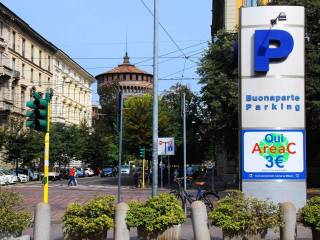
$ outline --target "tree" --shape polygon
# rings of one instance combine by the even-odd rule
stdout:
[[[292,5],[305,6],[306,23],[305,28],[305,48],[306,52],[305,57],[305,79],[306,83],[305,87],[306,95],[305,93],[306,105],[306,126],[307,134],[306,132],[307,142],[307,169],[309,170],[308,177],[308,183],[312,185],[319,186],[319,180],[320,173],[318,161],[320,154],[318,150],[320,143],[320,86],[319,82],[320,70],[320,23],[319,25],[320,17],[320,0],[275,0],[270,3],[270,5]]]
[[[77,156],[77,151],[79,150],[79,146],[77,142],[77,126],[67,126],[62,123],[52,123],[50,131],[50,148],[49,152],[50,156],[50,165],[57,163],[60,167],[64,165],[68,165],[70,161]]]
[[[208,49],[201,60],[198,72],[201,77],[200,84],[204,84],[201,90],[202,95],[202,99],[206,107],[204,115],[207,119],[208,126],[205,134],[206,140],[210,142],[209,148],[212,153],[216,153],[219,149],[223,149],[229,160],[233,160],[237,158],[238,153],[234,150],[238,148],[238,72],[236,55],[234,51],[237,38],[237,34],[221,32],[219,32],[216,37],[217,41],[209,45]],[[216,160],[217,156],[214,157]]]
[[[34,165],[34,160],[39,159],[43,153],[43,147],[44,137],[43,133],[42,133],[24,128],[24,122],[20,119],[11,119],[8,126],[5,127],[4,132],[3,138],[4,154],[4,158],[6,162],[14,164],[18,167],[19,163],[23,166],[27,166],[30,167]]]
[[[183,159],[183,123],[181,107],[182,108],[181,102],[183,92],[186,94],[186,129],[187,134],[186,138],[187,142],[187,159],[188,163],[200,163],[208,159],[208,148],[205,135],[207,126],[207,117],[205,116],[204,105],[201,98],[190,90],[188,87],[177,83],[162,95],[160,103],[160,107],[166,114],[167,119],[166,134],[161,136],[171,136],[175,137],[176,152],[173,160],[177,163]]]

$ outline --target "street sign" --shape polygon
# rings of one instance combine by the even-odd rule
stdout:
[[[174,155],[175,150],[174,143],[174,138],[172,137],[168,137],[164,138],[158,138],[158,155]]]
[[[305,179],[305,165],[304,130],[242,130],[242,147],[243,151],[242,162],[243,166],[242,173],[242,179],[251,180],[292,180]]]
[[[240,54],[239,58],[240,62],[240,127],[242,132],[241,141],[241,180],[242,190],[246,196],[272,201],[278,203],[291,201],[297,208],[303,207],[306,202],[305,118],[305,22],[304,7],[298,6],[261,6],[240,9]]]

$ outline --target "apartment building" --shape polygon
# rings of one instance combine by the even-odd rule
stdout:
[[[239,22],[239,9],[242,7],[253,7],[259,5],[266,5],[270,0],[212,0],[212,17],[211,34],[213,38],[217,31],[223,29],[229,32],[235,32],[238,30]]]
[[[82,121],[86,121],[91,126],[91,94],[92,96],[91,85],[94,81],[94,77],[86,71],[61,50],[44,38],[8,8],[0,3],[0,125],[6,124],[12,117],[24,117],[26,110],[25,104],[32,96],[34,90],[39,91],[44,93],[47,89],[52,88],[54,92],[52,104],[52,121],[70,124],[78,124]]]
[[[63,52],[60,50],[55,54],[54,67],[54,77],[55,94],[53,98],[52,119],[53,122],[61,122],[69,124],[74,124],[78,125],[82,122],[86,122],[90,127],[92,124],[92,107],[91,100],[92,94],[91,85],[94,80],[94,78]]]

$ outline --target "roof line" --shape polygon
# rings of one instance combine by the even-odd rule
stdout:
[[[27,23],[21,18],[12,11],[2,3],[0,1],[0,8],[2,8],[1,11],[4,14],[11,15],[11,16],[10,20],[20,26],[24,30],[30,34],[41,43],[52,50],[55,54],[60,51],[61,52],[69,59],[74,63],[83,71],[88,75],[93,78],[95,77],[87,71],[67,54],[62,50],[49,41],[36,31]]]

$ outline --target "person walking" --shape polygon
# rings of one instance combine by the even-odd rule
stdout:
[[[75,175],[76,177],[76,170],[73,166],[71,169],[70,167],[69,173],[69,177],[68,186],[76,186]]]

